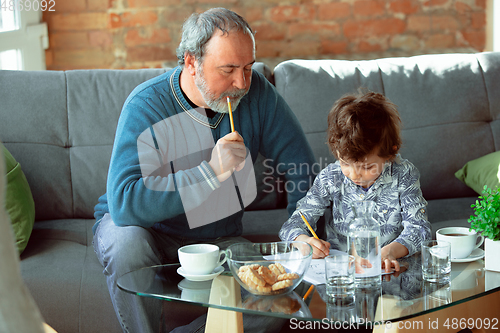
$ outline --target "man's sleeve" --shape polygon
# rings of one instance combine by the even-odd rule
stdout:
[[[150,227],[154,224],[185,213],[185,205],[196,206],[205,201],[212,192],[220,185],[213,171],[203,159],[198,159],[196,164],[188,168],[179,168],[172,174],[171,167],[184,162],[181,157],[189,156],[191,152],[201,152],[213,147],[213,139],[210,134],[211,141],[205,140],[199,136],[193,136],[191,129],[177,124],[165,122],[158,112],[149,107],[147,103],[141,100],[124,106],[119,122],[111,159],[107,187],[109,209],[114,222],[118,225],[139,225],[145,227]],[[196,189],[188,202],[184,203],[178,190],[180,188],[189,188],[190,186]],[[191,143],[186,137],[196,137]]]

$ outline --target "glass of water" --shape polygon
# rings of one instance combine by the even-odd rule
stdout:
[[[424,281],[435,282],[442,282],[450,279],[451,267],[451,245],[449,242],[440,240],[429,240],[423,242],[421,251],[422,265],[422,276]]]
[[[356,304],[354,296],[348,296],[340,298],[335,298],[331,297],[326,303],[326,317],[331,321],[352,323],[356,323]]]
[[[339,298],[352,297],[354,294],[354,284],[355,260],[354,256],[345,254],[346,255],[337,255],[329,255],[325,258],[326,288],[327,295],[334,298]]]
[[[448,304],[452,302],[451,282],[448,280],[439,282],[435,282],[423,281],[422,288],[422,294],[424,297],[424,310],[428,310]]]

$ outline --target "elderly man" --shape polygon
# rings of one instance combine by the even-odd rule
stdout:
[[[252,30],[246,21],[234,12],[219,7],[200,14],[194,14],[184,23],[181,43],[177,51],[179,66],[138,86],[130,95],[124,104],[117,128],[107,181],[107,193],[102,196],[95,208],[94,248],[103,267],[114,308],[124,332],[150,332],[156,329],[156,320],[152,318],[157,306],[145,298],[128,295],[117,288],[116,281],[123,274],[142,267],[177,262],[177,248],[194,243],[213,243],[224,249],[233,242],[248,241],[241,236],[243,209],[252,199],[252,194],[251,167],[259,152],[271,161],[276,171],[293,184],[294,191],[288,194],[288,212],[292,213],[298,200],[305,195],[313,175],[309,174],[315,159],[298,122],[283,99],[262,75],[252,70],[255,59],[255,42]],[[223,195],[231,194],[236,183],[249,187],[231,208],[229,215],[212,215],[212,220],[200,221],[200,212],[217,211],[221,202],[208,200],[212,193],[225,188]],[[233,107],[235,132],[231,131],[227,100],[228,96]],[[234,177],[245,169],[249,171],[244,178]],[[197,216],[189,213],[202,207]],[[310,167],[296,169],[297,165]]]

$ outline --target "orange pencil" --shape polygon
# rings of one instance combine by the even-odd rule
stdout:
[[[314,237],[319,240],[319,238],[314,231],[302,213],[299,211],[300,216],[301,214],[302,219]]]
[[[314,287],[314,285],[311,285],[307,292],[306,293],[303,297],[304,302],[305,301],[311,293],[313,291]]]
[[[231,132],[233,132],[235,131],[234,127],[234,123],[233,118],[231,104],[229,96],[228,95],[227,100],[229,113],[230,119],[231,128]]]

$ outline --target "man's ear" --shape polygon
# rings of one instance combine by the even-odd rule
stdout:
[[[184,68],[188,71],[190,75],[194,76],[196,73],[196,68],[195,63],[196,65],[196,60],[194,56],[186,52],[184,58]]]

